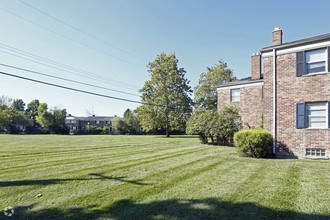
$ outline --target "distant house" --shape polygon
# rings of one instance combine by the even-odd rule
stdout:
[[[70,133],[78,133],[83,132],[87,129],[86,128],[88,125],[97,127],[103,129],[105,126],[109,128],[109,133],[113,133],[112,121],[113,117],[107,116],[94,116],[96,115],[85,117],[78,117],[70,115],[69,114],[66,118],[66,123],[70,130]]]
[[[253,54],[251,60],[251,77],[222,85],[217,89],[218,99],[218,111],[224,106],[230,104],[236,105],[240,108],[240,112],[242,119],[244,128],[253,127],[257,127],[262,124],[264,128],[272,132],[275,139],[273,147],[273,154],[278,157],[311,157],[330,158],[330,34],[327,34],[290,42],[282,43],[282,30],[276,27],[273,32],[272,45],[261,49],[260,52]]]

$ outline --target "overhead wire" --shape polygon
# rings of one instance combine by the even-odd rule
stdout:
[[[49,17],[56,21],[77,31],[91,38],[103,43],[104,44],[109,46],[126,54],[141,60],[144,61],[149,62],[143,58],[132,53],[116,46],[93,35],[64,21],[42,10],[22,0],[19,0],[20,2],[33,9],[44,15]]]
[[[1,52],[27,60],[56,69],[77,75],[91,79],[104,83],[126,88],[134,91],[138,91],[136,90],[131,87],[136,87],[126,83],[116,80],[97,74],[87,71],[76,68],[59,62],[38,56],[34,54],[24,51],[18,49],[4,44],[0,43],[0,48],[13,52],[18,54],[14,54],[6,51],[0,50]],[[20,56],[21,55],[25,56],[24,57]],[[32,60],[35,59],[39,61]],[[46,63],[41,63],[44,62]],[[47,63],[49,64],[44,64]],[[59,67],[54,67],[57,66]],[[107,80],[109,81],[104,81]]]
[[[42,73],[40,72],[27,69],[14,66],[6,64],[0,63],[0,65],[6,67],[10,68],[27,72],[33,73],[39,75],[48,77],[56,79],[59,79],[64,81],[71,82],[82,85],[86,85],[88,86],[97,88],[106,90],[120,93],[124,94],[129,95],[140,97],[140,95],[135,94],[121,91],[119,90],[111,89],[104,87],[91,84],[78,81],[64,78],[62,77],[55,76],[48,74]]]
[[[37,83],[55,87],[73,91],[87,94],[101,97],[113,99],[121,101],[129,102],[139,104],[154,105],[154,104],[128,99],[112,96],[102,94],[88,91],[80,89],[73,88],[56,84],[43,81],[17,75],[1,71],[0,70],[0,74],[8,76],[25,80]],[[162,105],[157,105],[160,106]]]
[[[46,27],[36,23],[19,15],[16,14],[5,9],[0,7],[0,11],[1,10],[11,15],[20,19],[36,26],[40,28],[48,31],[52,33],[60,36],[71,41],[81,45],[88,48],[96,51],[103,54],[121,61],[141,68],[144,68],[144,66],[140,65],[134,63],[118,57],[111,54],[107,52],[94,47],[88,45],[80,41],[74,39],[58,32]]]

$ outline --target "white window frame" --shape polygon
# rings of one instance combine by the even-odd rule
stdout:
[[[305,156],[308,157],[326,157],[326,149],[318,148],[306,148],[305,152]]]
[[[306,107],[307,113],[306,111],[307,128],[312,129],[328,129],[328,119],[329,121],[328,115],[328,111],[329,111],[328,107],[328,103],[326,102],[317,102],[313,103],[306,103]],[[321,106],[322,105],[320,104],[325,105],[320,108],[321,111],[323,107],[325,108],[325,119],[324,126],[318,127],[310,126],[310,118],[316,118],[320,116],[314,115],[310,115],[310,110],[308,109],[312,106]],[[313,110],[316,111],[320,111],[318,110]],[[322,117],[324,117],[324,116],[321,116]]]
[[[233,102],[240,102],[240,88],[236,88],[234,89],[230,89],[230,101]],[[233,91],[238,91],[238,96],[233,96]]]
[[[327,73],[329,71],[328,68],[328,48],[320,48],[316,49],[305,51],[305,58],[304,63],[306,70],[305,69],[306,75],[309,75],[318,74]],[[325,66],[324,71],[314,72],[309,73],[308,70],[308,64],[313,63],[318,63],[316,62],[307,62],[307,55],[309,52],[318,51],[322,51],[320,50],[324,50],[324,60]],[[317,61],[320,62],[324,62],[322,61]]]

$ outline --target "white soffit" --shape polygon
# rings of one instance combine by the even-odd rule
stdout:
[[[223,87],[217,88],[217,91],[232,89],[242,88],[246,87],[257,86],[261,86],[265,83],[261,82],[256,82],[258,83],[250,82],[252,83],[238,85],[234,85]]]
[[[297,52],[302,51],[317,49],[324,47],[326,47],[330,46],[330,41],[326,41],[326,42],[313,43],[308,45],[299,46],[290,48],[285,48],[281,49],[281,48],[276,49],[276,55],[280,55]],[[273,52],[272,51],[268,52],[262,53],[262,57],[271,57],[273,54]]]

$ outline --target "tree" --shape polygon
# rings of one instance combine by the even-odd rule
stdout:
[[[0,98],[0,108],[10,107],[12,104],[12,98],[11,98],[7,96],[2,95]]]
[[[187,127],[186,132],[189,134],[198,134],[200,139],[203,144],[207,144],[208,142],[209,137],[214,145],[216,139],[217,133],[217,128],[218,130],[217,124],[219,115],[216,111],[212,110],[207,110],[203,109],[195,112],[192,116],[187,123]]]
[[[194,88],[195,104],[196,109],[202,109],[217,110],[217,87],[221,84],[236,80],[236,77],[233,76],[232,70],[228,68],[226,63],[221,60],[215,66],[211,67],[207,67],[207,71],[201,74],[198,85]]]
[[[59,109],[55,108],[51,110],[48,110],[48,107],[46,103],[40,103],[39,107],[38,108],[38,114],[36,117],[36,121],[44,128],[47,133],[64,134],[70,133],[69,132],[69,130],[65,122],[66,116],[66,109]]]
[[[218,144],[229,145],[233,144],[233,138],[235,133],[241,129],[241,118],[240,116],[238,107],[234,105],[228,105],[226,106],[220,110],[219,114],[218,123],[218,129],[219,131],[217,135],[217,142]]]
[[[24,112],[25,108],[25,104],[26,105],[22,99],[14,99],[11,106],[14,110],[22,112]]]
[[[206,110],[204,109],[196,111],[192,116],[187,123],[187,130],[186,130],[188,134],[198,134],[200,138],[202,143],[207,144],[210,137],[210,139],[212,144],[225,145],[230,145],[233,143],[233,139],[234,133],[238,131],[241,127],[241,122],[239,112],[237,106],[225,106],[219,113],[214,110]]]
[[[39,100],[38,99],[34,99],[36,100],[33,100],[29,103],[28,104],[25,112],[27,116],[33,120],[33,124],[34,126],[38,126],[38,123],[36,121],[36,117],[38,114],[38,108],[40,104]]]
[[[112,125],[114,129],[114,132],[117,134],[124,134],[128,133],[128,129],[127,125],[123,120],[116,116],[112,119]]]
[[[128,109],[124,112],[123,119],[123,120],[126,124],[128,129],[128,133],[132,134],[136,134],[139,133],[140,129],[139,123],[138,119],[136,115],[132,110]]]
[[[0,110],[0,131],[2,131],[8,133],[13,133],[11,134],[18,133],[24,131],[25,127],[30,125],[30,121],[23,112],[7,107],[1,107]]]
[[[144,86],[140,91],[143,104],[137,108],[136,112],[143,130],[148,131],[159,129],[165,129],[166,133],[166,137],[170,137],[170,132],[174,130],[185,130],[185,124],[191,113],[192,109],[191,108],[192,102],[190,95],[192,92],[189,82],[185,77],[186,70],[178,67],[178,60],[174,54],[167,55],[163,53],[156,57],[156,59],[148,64],[149,72],[151,76],[150,80],[145,82]]]

